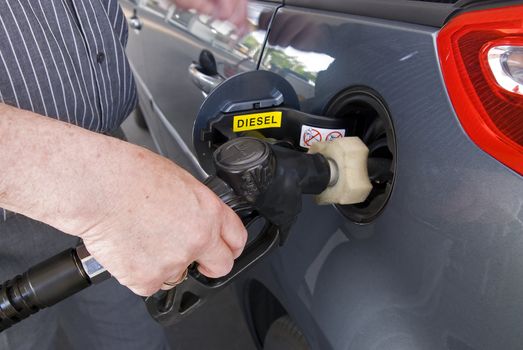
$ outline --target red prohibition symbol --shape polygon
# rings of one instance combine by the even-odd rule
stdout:
[[[335,139],[343,137],[342,133],[338,131],[334,131],[330,133],[326,136],[326,141],[331,141]]]
[[[303,141],[305,145],[309,146],[313,143],[322,141],[322,137],[321,132],[317,130],[312,128],[310,128],[305,131],[303,138]]]

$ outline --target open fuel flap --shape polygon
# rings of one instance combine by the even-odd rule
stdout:
[[[293,88],[285,79],[274,73],[266,71],[252,71],[235,76],[224,82],[213,91],[206,99],[195,122],[193,133],[193,140],[197,155],[201,165],[209,173],[213,173],[212,154],[219,146],[227,141],[238,137],[247,136],[266,139],[270,142],[288,146],[290,148],[305,151],[314,143],[318,141],[327,141],[342,137],[347,134],[347,122],[341,119],[331,118],[301,112],[298,98]]]
[[[235,76],[224,82],[212,92],[205,101],[195,122],[193,133],[193,139],[198,158],[203,168],[209,173],[214,173],[212,156],[217,147],[234,138],[248,136],[264,139],[269,142],[305,152],[315,143],[322,141],[330,141],[346,136],[355,136],[361,139],[369,149],[368,162],[368,175],[372,184],[372,191],[364,202],[347,205],[338,205],[339,211],[352,221],[359,223],[368,223],[375,219],[385,207],[393,188],[395,170],[396,146],[394,129],[387,107],[377,92],[365,87],[354,87],[341,92],[331,99],[322,116],[301,112],[298,98],[292,86],[282,77],[274,73],[266,71],[254,71]]]

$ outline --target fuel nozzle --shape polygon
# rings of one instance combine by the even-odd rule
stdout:
[[[351,204],[364,201],[372,188],[367,173],[367,147],[356,137],[339,139],[331,142],[319,143],[311,149],[310,153],[305,153],[270,143],[264,140],[250,137],[241,137],[229,141],[218,148],[214,154],[214,163],[216,170],[216,175],[232,187],[235,193],[247,201],[264,217],[279,228],[285,234],[294,222],[301,209],[303,193],[315,195],[319,204]]]
[[[357,137],[346,137],[333,140],[333,141],[313,143],[309,150],[309,154],[320,154],[328,160],[331,167],[331,182],[328,187],[315,198],[318,204],[339,204],[344,205],[361,203],[365,201],[369,195],[372,189],[372,185],[370,181],[367,168],[369,151],[366,145]]]

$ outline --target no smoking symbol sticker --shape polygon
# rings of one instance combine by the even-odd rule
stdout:
[[[321,132],[315,129],[311,128],[308,128],[303,135],[303,141],[306,146],[310,146],[313,143],[322,141],[322,137]]]
[[[302,125],[301,129],[300,140],[300,146],[305,148],[309,148],[315,143],[323,141],[331,141],[345,136],[345,129],[330,129],[322,128],[314,126],[306,125]]]
[[[338,131],[334,131],[330,133],[326,136],[326,141],[331,141],[335,139],[343,137],[342,133]]]

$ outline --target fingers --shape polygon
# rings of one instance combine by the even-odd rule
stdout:
[[[169,278],[164,282],[163,283],[161,287],[161,290],[169,290],[174,288],[179,284],[183,283],[187,278],[188,274],[188,268],[186,268],[183,272],[173,276],[173,277]]]
[[[232,269],[234,261],[233,254],[228,246],[224,241],[220,239],[214,246],[212,249],[208,250],[197,260],[198,266],[198,270],[203,274],[208,277],[213,278],[218,278],[224,276],[229,273]]]
[[[221,19],[228,20],[237,27],[239,31],[245,31],[247,26],[247,13],[248,5],[246,0],[238,0],[234,2],[228,2],[230,3],[235,3],[231,13],[227,15]],[[226,0],[221,1],[223,2],[227,2]]]
[[[237,1],[224,0],[220,0],[216,2],[216,18],[220,19],[221,20],[225,20],[230,19],[233,15],[237,6]]]
[[[224,214],[224,218],[221,230],[221,237],[227,245],[231,251],[234,259],[238,258],[241,254],[244,248],[247,241],[248,236],[247,231],[244,226],[240,219],[231,209],[224,205],[225,209]]]
[[[221,204],[222,223],[220,236],[215,244],[207,247],[201,257],[196,260],[198,264],[198,270],[207,277],[214,278],[222,277],[230,272],[234,263],[234,259],[241,255],[247,239],[247,232],[239,217],[228,207],[224,204]],[[161,287],[162,290],[168,290],[173,288],[184,280],[186,269],[180,273],[174,275],[165,282]]]
[[[180,7],[184,9],[194,9],[199,12],[207,15],[211,15],[215,7],[215,6],[211,1],[205,0],[175,0],[174,2]]]
[[[163,283],[160,289],[166,291],[170,290],[176,287],[175,285],[168,285],[164,283],[164,285]]]
[[[194,9],[200,13],[211,16],[221,20],[227,20],[234,24],[239,30],[243,30],[246,26],[247,10],[247,0],[173,0],[180,7],[184,9]]]

